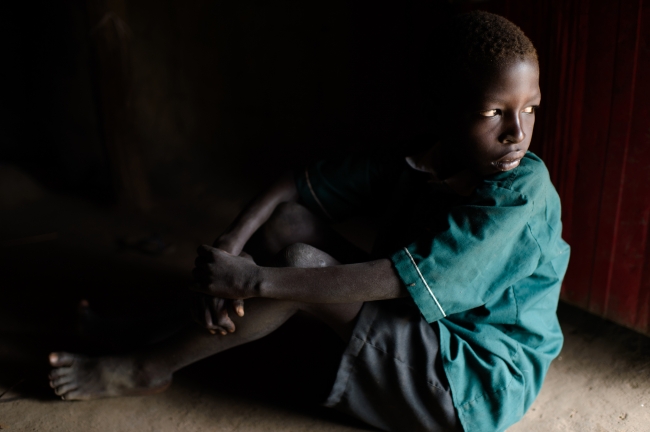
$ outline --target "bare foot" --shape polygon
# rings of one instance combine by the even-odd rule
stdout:
[[[171,384],[172,376],[167,373],[159,373],[148,370],[142,364],[131,357],[111,357],[89,358],[84,356],[62,352],[49,354],[49,362],[53,368],[49,374],[50,385],[58,396],[65,400],[86,400],[110,397],[137,395],[146,395],[162,392]]]

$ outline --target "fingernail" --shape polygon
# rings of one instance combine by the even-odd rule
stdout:
[[[51,363],[54,363],[58,361],[58,357],[55,353],[51,353],[49,356],[49,359]]]
[[[225,331],[221,331],[221,335],[225,335],[228,333]]]
[[[209,329],[209,331],[212,335],[216,334],[216,331],[211,329]]]
[[[244,315],[244,311],[243,307],[237,307],[236,311],[238,315],[238,316],[243,317]]]

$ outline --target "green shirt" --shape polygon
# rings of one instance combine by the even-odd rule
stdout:
[[[441,356],[461,423],[466,431],[501,431],[520,420],[539,392],[551,361],[559,354],[563,340],[556,313],[561,284],[569,260],[569,246],[561,239],[560,201],[543,161],[529,151],[516,169],[480,179],[472,193],[462,196],[443,186],[430,184],[430,177],[410,167],[401,158],[349,157],[341,161],[320,162],[296,173],[296,181],[302,202],[312,210],[335,222],[359,213],[382,214],[382,227],[373,256],[391,258],[399,276],[426,320],[439,326]]]

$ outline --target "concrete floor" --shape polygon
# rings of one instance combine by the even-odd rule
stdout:
[[[2,276],[0,298],[0,429],[14,431],[320,431],[374,430],[345,417],[319,407],[316,403],[324,388],[305,384],[323,377],[313,370],[330,367],[340,346],[327,330],[309,321],[295,320],[268,340],[192,366],[178,373],[170,390],[160,395],[74,403],[57,401],[46,384],[46,356],[50,350],[65,349],[101,353],[120,346],[120,341],[107,337],[92,341],[78,337],[76,306],[81,297],[101,305],[107,314],[128,314],[151,298],[173,298],[188,283],[196,245],[210,242],[235,214],[242,202],[204,198],[199,209],[169,204],[142,216],[118,210],[103,210],[80,201],[48,194],[16,173],[11,174],[15,192],[1,186],[7,184],[7,172],[0,169],[0,263]],[[566,339],[562,354],[552,365],[541,394],[522,421],[508,430],[512,432],[581,431],[650,431],[650,339],[562,304],[559,313]],[[160,257],[117,248],[116,239],[141,237],[156,232],[172,249]],[[170,304],[160,301],[156,309],[145,314],[155,321]],[[306,342],[315,332],[322,345]],[[292,374],[299,376],[296,381],[284,378]],[[322,356],[323,346],[333,354]]]

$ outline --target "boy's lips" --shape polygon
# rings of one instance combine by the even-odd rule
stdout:
[[[507,171],[515,168],[519,166],[520,162],[524,155],[524,153],[518,150],[506,154],[496,161],[492,162],[493,167],[500,171]]]

